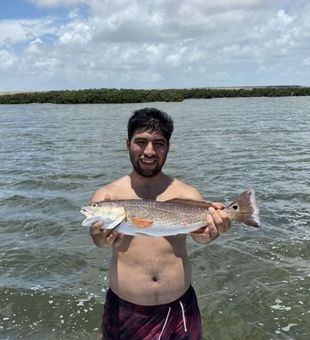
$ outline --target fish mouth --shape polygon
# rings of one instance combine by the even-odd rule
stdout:
[[[80,212],[88,218],[90,218],[92,215],[90,211],[87,207],[82,207],[80,211]]]

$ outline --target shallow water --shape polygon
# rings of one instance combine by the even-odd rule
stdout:
[[[246,98],[199,100],[191,100],[180,103],[166,103],[111,105],[0,105],[0,335],[0,339],[100,339],[99,329],[105,293],[110,252],[108,248],[96,248],[92,243],[88,231],[80,225],[83,218],[79,211],[80,206],[89,201],[90,196],[97,187],[127,173],[130,169],[125,144],[127,119],[134,109],[150,105],[166,110],[175,119],[175,132],[166,166],[166,172],[196,186],[207,199],[227,202],[248,186],[255,187],[261,211],[262,229],[258,230],[236,225],[229,232],[207,246],[198,245],[189,240],[188,247],[193,267],[193,284],[197,292],[203,320],[205,339],[310,339],[310,228],[310,128],[309,117],[310,97],[286,98]]]

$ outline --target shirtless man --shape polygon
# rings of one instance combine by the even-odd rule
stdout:
[[[102,223],[98,222],[92,225],[90,232],[94,242],[98,246],[108,245],[112,246],[112,256],[109,274],[109,289],[107,293],[102,324],[103,339],[115,340],[122,339],[130,340],[155,339],[186,339],[195,340],[202,339],[200,314],[195,293],[191,285],[191,268],[186,249],[186,235],[180,235],[167,237],[129,236],[123,235],[113,231],[105,231],[101,229]],[[130,174],[96,190],[92,198],[92,202],[96,202],[109,199],[113,200],[124,199],[154,199],[160,201],[165,201],[174,198],[203,199],[201,195],[195,188],[165,174],[161,170],[165,162],[169,149],[169,142],[173,129],[173,121],[167,114],[156,109],[146,108],[134,112],[128,123],[128,134],[127,147],[133,168]],[[198,243],[208,243],[230,227],[230,222],[227,215],[222,209],[223,205],[215,202],[209,211],[204,234],[191,236]]]

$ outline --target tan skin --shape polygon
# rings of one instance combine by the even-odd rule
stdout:
[[[131,236],[123,235],[113,231],[105,231],[101,229],[102,223],[97,221],[90,230],[94,243],[98,246],[108,245],[112,246],[112,256],[109,274],[109,284],[114,293],[123,299],[136,304],[145,305],[152,305],[165,304],[176,300],[186,292],[191,282],[191,267],[186,248],[186,235],[181,235],[165,237]],[[131,140],[126,142],[133,168],[130,174],[96,190],[92,198],[92,202],[105,200],[132,199],[155,199],[159,201],[164,201],[174,198],[203,199],[200,193],[194,188],[177,179],[168,176],[159,169],[164,165],[169,149],[169,144],[159,131],[147,131],[139,129],[135,132]],[[209,208],[209,213],[206,222],[206,228],[203,235],[195,235],[191,237],[197,242],[206,244],[230,228],[230,221],[226,213],[222,209],[223,205],[219,203],[213,203],[213,207]],[[157,175],[150,175],[158,171]]]

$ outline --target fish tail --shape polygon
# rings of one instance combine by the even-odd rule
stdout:
[[[257,206],[255,197],[255,193],[254,189],[250,188],[240,194],[240,196],[235,199],[229,206],[224,209],[230,217],[232,219],[247,225],[252,226],[257,228],[260,227],[259,210],[258,206]]]

